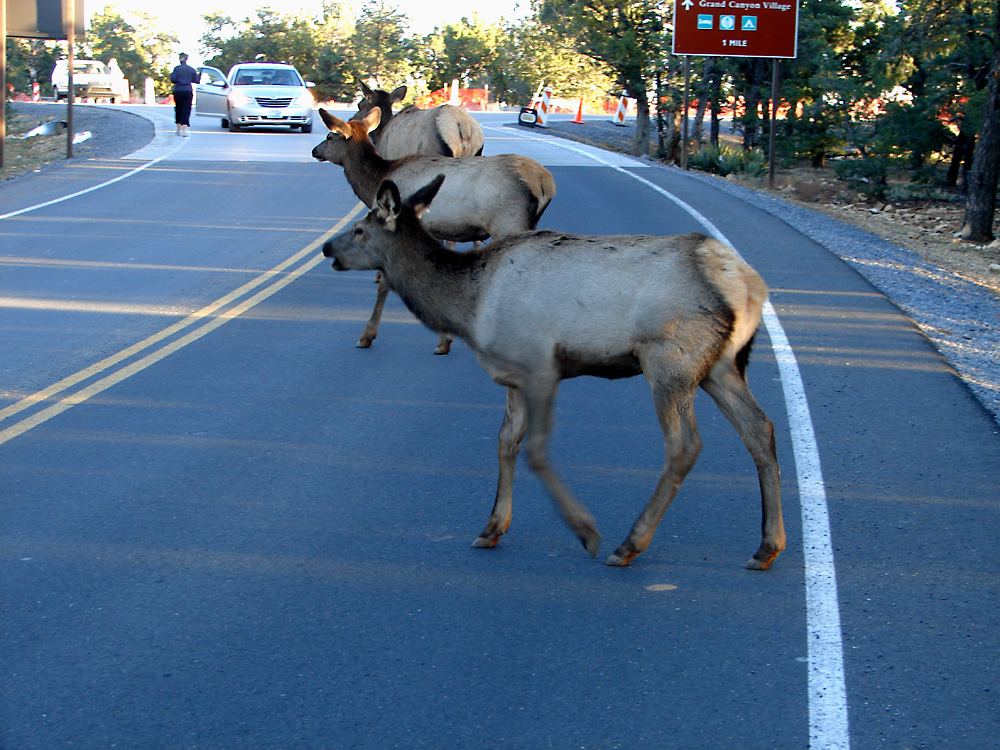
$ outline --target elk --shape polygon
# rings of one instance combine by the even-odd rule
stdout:
[[[446,104],[425,111],[411,104],[393,116],[392,106],[406,96],[407,86],[400,86],[390,93],[382,90],[373,90],[361,82],[362,98],[359,104],[359,111],[350,119],[361,120],[373,109],[381,110],[381,122],[370,135],[378,151],[386,159],[396,159],[413,154],[438,155],[454,157],[477,156],[482,155],[484,143],[483,131],[478,122],[464,109]]]
[[[321,118],[330,131],[325,139],[311,151],[314,158],[343,166],[345,176],[358,198],[370,208],[374,206],[378,188],[384,179],[390,178],[407,194],[418,189],[439,173],[447,174],[448,181],[438,197],[434,211],[423,218],[425,229],[439,239],[454,242],[476,242],[491,238],[495,241],[514,234],[533,230],[556,192],[555,182],[550,172],[531,158],[510,154],[482,157],[453,157],[417,155],[391,161],[379,155],[368,135],[380,122],[380,110],[372,109],[363,119],[344,122],[320,108]],[[381,276],[375,307],[357,344],[361,348],[369,348],[377,335],[380,318],[390,287]],[[447,354],[450,349],[451,337],[443,333],[434,353]]]
[[[593,517],[576,499],[549,462],[547,449],[559,381],[584,375],[614,378],[645,375],[665,438],[666,464],[654,493],[626,539],[605,562],[624,567],[648,547],[657,526],[702,448],[692,407],[698,386],[706,390],[736,429],[756,464],[762,496],[762,542],[746,567],[767,570],[785,546],[774,429],[749,389],[746,376],[749,354],[767,296],[765,281],[730,247],[701,234],[666,236],[588,236],[541,230],[517,235],[462,254],[449,250],[427,232],[419,220],[447,179],[441,174],[403,201],[398,187],[389,179],[380,186],[376,206],[361,222],[326,242],[323,251],[335,270],[381,270],[408,307],[425,325],[463,338],[494,381],[507,388],[506,410],[499,436],[499,476],[493,512],[473,547],[493,547],[510,526],[515,462],[524,439],[530,468],[542,481],[566,522],[593,557],[601,544]]]

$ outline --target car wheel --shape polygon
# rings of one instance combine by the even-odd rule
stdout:
[[[303,124],[301,127],[301,132],[304,133],[311,133],[313,128],[313,126],[311,122],[307,124]]]
[[[240,130],[240,126],[230,119],[228,121],[228,128],[230,132],[237,132]]]
[[[59,91],[57,87],[53,87],[53,92],[55,99],[56,103],[57,102],[59,101],[61,97]]]
[[[221,121],[221,126],[224,130],[229,128],[229,120],[226,118],[222,118]]]

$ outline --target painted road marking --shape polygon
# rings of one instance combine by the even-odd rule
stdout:
[[[324,258],[314,252],[366,208],[360,201],[350,212],[325,233],[281,263],[198,311],[131,346],[0,410],[1,422],[29,408],[74,388],[102,373],[112,371],[101,379],[68,394],[49,406],[0,431],[0,445],[16,437],[117,384],[203,337],[262,302],[319,264]],[[139,359],[116,370],[114,368],[149,348],[154,350]],[[195,329],[180,338],[164,343],[181,331],[196,325]],[[264,288],[238,304],[233,304],[260,286]],[[302,264],[288,270],[304,259]]]

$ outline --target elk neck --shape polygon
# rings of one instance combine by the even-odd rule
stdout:
[[[387,254],[383,270],[390,285],[414,315],[433,330],[454,335],[467,340],[472,328],[472,320],[477,311],[482,282],[488,265],[484,252],[478,249],[467,252],[451,251],[421,230],[401,227],[405,241]]]
[[[379,186],[388,175],[394,163],[385,159],[378,154],[373,144],[367,140],[362,142],[352,139],[349,143],[343,166],[345,177],[355,192],[370,209],[374,206]]]

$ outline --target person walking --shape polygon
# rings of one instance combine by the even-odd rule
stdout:
[[[177,135],[187,137],[188,135],[187,129],[190,124],[190,114],[194,93],[192,84],[200,82],[200,76],[199,72],[187,64],[188,55],[180,52],[179,63],[170,74],[170,80],[173,84],[173,96],[175,108],[175,121],[177,129]]]

